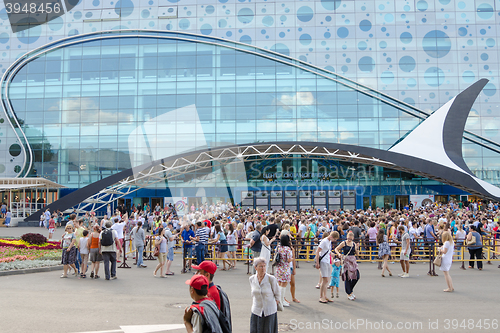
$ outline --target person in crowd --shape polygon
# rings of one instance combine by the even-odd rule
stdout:
[[[209,283],[206,277],[202,275],[195,275],[185,283],[190,286],[189,289],[190,295],[194,302],[189,306],[185,308],[184,318],[184,324],[188,333],[215,332],[217,333],[222,332],[219,319],[220,315],[220,311],[212,300],[207,296],[208,292],[208,285]]]
[[[276,268],[276,273],[275,275],[279,285],[280,289],[281,303],[286,307],[290,306],[289,302],[285,301],[284,298],[286,291],[287,284],[291,281],[291,275],[290,264],[293,260],[293,252],[291,247],[289,235],[284,233],[280,238],[280,245],[278,245],[276,250],[279,255],[279,261]]]
[[[204,261],[205,255],[205,250],[207,242],[208,242],[209,234],[208,230],[204,226],[202,221],[198,221],[196,224],[196,228],[195,237],[191,237],[191,240],[196,241],[197,243],[195,248],[197,261],[198,264]]]
[[[227,223],[227,232],[228,253],[229,253],[228,258],[233,259],[233,260],[229,262],[229,269],[231,269],[235,268],[237,256],[236,258],[236,250],[238,242],[238,235],[234,227],[233,223]]]
[[[453,238],[450,231],[444,231],[441,236],[443,245],[440,249],[440,253],[442,254],[442,258],[440,270],[443,271],[448,288],[443,290],[445,292],[453,292],[454,290],[452,279],[449,273],[452,265],[454,249],[454,243]]]
[[[184,258],[192,258],[193,256],[193,244],[195,242],[190,239],[195,237],[195,235],[194,231],[190,228],[190,224],[186,221],[182,226],[182,230],[181,237],[183,245],[183,254]],[[185,271],[188,270],[191,272],[192,260],[193,259],[188,259],[186,264]],[[156,206],[159,207],[159,205]]]
[[[332,266],[332,270],[330,282],[329,287],[330,285],[331,291],[331,298],[334,298],[334,288],[336,288],[336,298],[339,298],[339,281],[340,275],[342,271],[342,267],[340,259],[336,258],[333,261]]]
[[[266,259],[266,269],[268,273],[269,271],[269,265],[271,253],[271,245],[274,241],[276,236],[273,236],[270,240],[268,237],[271,231],[271,229],[267,226],[266,226],[262,228],[261,233],[260,240],[262,244],[260,256],[261,257]]]
[[[79,250],[82,261],[82,267],[80,275],[81,278],[86,278],[87,267],[89,258],[89,239],[88,234],[89,234],[88,230],[84,230],[83,232],[83,236],[79,241]]]
[[[459,255],[460,260],[464,260],[463,251],[463,247],[467,234],[463,229],[463,225],[462,223],[458,223],[457,228],[457,230],[455,234],[455,239],[457,246],[457,251]]]
[[[99,240],[101,229],[100,231],[100,227],[97,223],[93,228],[88,241],[89,253],[89,259],[91,262],[91,271],[90,278],[99,279],[98,273],[99,271],[100,261],[102,261],[102,256],[99,252]]]
[[[308,226],[304,235],[305,244],[307,244],[306,249],[306,254],[307,262],[309,262],[311,255],[311,249],[313,246],[315,237],[316,237],[315,233],[312,230],[311,226]]]
[[[300,303],[300,302],[296,297],[296,286],[295,282],[296,268],[295,251],[292,245],[292,241],[293,237],[291,233],[289,228],[289,224],[285,224],[283,229],[280,234],[280,236],[287,235],[288,235],[290,244],[290,248],[292,252],[292,260],[289,265],[290,265],[290,290],[292,297],[292,301],[296,303]],[[286,300],[285,295],[283,299],[285,303],[291,303]]]
[[[145,242],[145,233],[143,228],[142,227],[142,221],[138,221],[137,226],[133,228],[132,234],[133,232],[134,245],[136,249],[137,253],[137,267],[140,268],[145,268],[148,267],[144,264],[143,259],[143,254]]]
[[[335,252],[338,257],[342,257],[339,250],[343,250],[343,259],[345,270],[345,290],[349,300],[354,301],[356,297],[353,292],[355,286],[360,279],[360,275],[357,262],[356,260],[356,256],[359,256],[359,252],[358,245],[354,241],[354,235],[352,232],[348,232],[346,240],[341,243],[335,248]]]
[[[217,307],[222,313],[227,321],[230,329],[232,325],[231,318],[231,312],[229,299],[226,293],[220,287],[214,284],[213,279],[217,270],[217,266],[213,262],[209,261],[203,261],[199,266],[194,265],[193,268],[197,270],[197,274],[205,276],[209,282],[208,293],[208,297],[212,299],[216,303]]]
[[[168,222],[167,227],[165,230],[164,235],[167,241],[167,261],[165,266],[166,274],[167,275],[174,275],[174,273],[170,269],[172,263],[174,259],[174,255],[175,241],[178,237],[178,234],[174,235],[172,234],[173,226],[173,222]]]
[[[156,248],[157,246],[159,255],[158,256],[158,264],[155,269],[153,274],[156,278],[158,270],[160,270],[160,278],[164,278],[163,270],[166,262],[167,256],[167,240],[165,237],[165,229],[161,227],[158,231],[159,235],[156,237],[155,242],[155,246]]]
[[[10,223],[12,218],[12,214],[10,210],[11,209],[7,209],[5,215],[5,220],[4,225],[8,227],[10,226]]]
[[[230,267],[231,267],[231,265],[229,261],[225,260],[225,259],[228,249],[227,241],[225,233],[222,230],[221,226],[218,222],[214,227],[215,233],[215,238],[208,242],[211,244],[215,244],[219,243],[220,244],[219,249],[217,252],[217,257],[222,259],[223,265],[223,270],[227,271],[226,264]]]
[[[82,226],[82,220],[76,220],[75,219],[74,224],[75,245],[77,251],[75,265],[79,275],[80,273],[80,268],[81,258],[79,250],[79,246],[81,237],[83,237],[83,231],[85,230]]]
[[[328,280],[331,274],[331,253],[333,237],[333,232],[328,234],[326,232],[323,239],[318,246],[316,250],[315,259],[316,263],[315,267],[320,270],[321,281],[320,288],[320,295],[319,302],[325,304],[329,302],[333,302],[333,300],[328,299],[326,295],[327,289]]]
[[[478,259],[477,264],[478,270],[482,270],[483,266],[482,259],[482,238],[477,229],[474,225],[470,225],[470,230],[466,238],[466,243],[468,247],[469,253],[470,255],[469,268],[474,269],[474,259]],[[472,242],[474,237],[475,242],[476,243]]]
[[[250,248],[252,252],[253,258],[259,258],[261,253],[262,245],[261,238],[262,226],[260,223],[256,225],[256,229],[253,233],[251,237],[250,244]],[[254,274],[255,272],[255,264],[254,266]]]
[[[410,244],[410,238],[409,234],[406,230],[405,232],[405,227],[401,224],[398,228],[399,233],[402,234],[401,239],[400,262],[403,271],[404,272],[398,275],[402,278],[408,278],[409,276],[409,271],[410,265],[409,263],[411,251]]]
[[[108,280],[113,279],[111,280],[117,279],[116,274],[116,266],[117,250],[119,255],[121,252],[120,244],[118,239],[116,230],[111,230],[112,222],[108,221],[105,226],[107,227],[100,234],[99,251],[102,255],[104,263],[105,278]],[[110,261],[111,263],[111,271],[110,268]]]
[[[277,316],[278,306],[281,297],[279,287],[275,277],[266,273],[266,262],[265,258],[258,257],[254,259],[253,263],[256,273],[249,278],[252,298],[252,303],[250,325],[250,333],[278,333],[278,320]]]
[[[120,249],[123,249],[124,239],[124,229],[126,225],[128,222],[128,213],[125,213],[122,219],[115,218],[113,222],[112,229],[116,231],[120,245]],[[121,262],[121,260],[117,258],[117,262]],[[127,251],[124,251],[123,256],[127,255],[124,253]],[[134,247],[135,249],[135,245],[134,243]]]
[[[48,231],[49,229],[49,236],[48,238],[49,240],[52,239],[56,227],[55,214],[54,215],[53,214],[49,220]]]
[[[379,229],[377,236],[376,242],[378,246],[379,250],[378,251],[378,257],[383,260],[381,277],[386,277],[384,276],[385,270],[387,270],[389,274],[389,276],[392,276],[392,272],[390,270],[388,266],[388,261],[390,254],[391,256],[391,251],[387,241],[387,237],[385,234],[383,229]]]
[[[62,237],[61,243],[62,251],[62,255],[63,273],[60,278],[67,278],[68,273],[70,266],[74,271],[74,275],[79,274],[75,265],[77,251],[76,246],[76,238],[73,231],[73,226],[65,226],[65,233]]]

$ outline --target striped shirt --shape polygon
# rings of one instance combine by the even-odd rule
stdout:
[[[205,244],[208,242],[209,234],[209,229],[205,227],[203,227],[197,229],[195,235],[197,237],[199,237],[199,243],[204,244]]]

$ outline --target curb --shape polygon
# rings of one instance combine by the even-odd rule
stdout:
[[[62,270],[63,266],[64,265],[59,265],[55,266],[43,267],[29,269],[15,270],[4,271],[0,272],[0,276],[5,276],[16,275],[27,274],[44,272],[48,272],[53,271]]]

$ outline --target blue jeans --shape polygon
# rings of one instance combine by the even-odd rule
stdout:
[[[137,267],[141,267],[139,266],[143,265],[143,251],[144,247],[143,245],[141,246],[136,246],[136,249],[138,253],[137,258]]]
[[[76,267],[79,273],[80,273],[80,264],[82,260],[81,258],[79,249],[77,247],[77,254],[75,263],[75,267]]]
[[[198,265],[202,263],[200,262],[203,262],[205,257],[205,244],[201,244],[199,242],[196,246],[196,253],[197,263]]]
[[[377,253],[377,249],[376,242],[369,242],[370,249],[372,254],[371,256],[371,260],[375,260],[378,255]]]

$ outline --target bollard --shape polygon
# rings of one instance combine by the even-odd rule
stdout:
[[[465,255],[464,257],[465,251],[465,242],[462,242],[461,247],[461,254],[462,264],[460,268],[463,270],[466,270],[465,265]]]
[[[153,255],[153,239],[154,239],[151,235],[149,238],[149,255],[142,260],[156,260],[156,259]]]
[[[183,246],[183,269],[181,270],[181,274],[183,274],[187,273],[186,268],[187,261],[186,260],[186,249],[184,245]]]
[[[489,246],[487,248],[487,257],[488,259],[487,264],[492,265],[491,260],[490,262],[491,256],[491,242],[492,244],[491,240],[493,239],[489,238],[488,241],[489,242]]]
[[[429,271],[427,274],[427,275],[432,276],[438,276],[435,272],[435,266],[433,262],[434,260],[435,252],[434,254],[435,249],[434,245],[435,241],[430,241],[432,242],[428,242],[429,250]]]
[[[123,260],[122,264],[117,268],[131,268],[126,262],[126,244],[127,240],[128,239],[124,238],[123,249]]]

